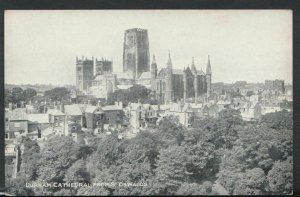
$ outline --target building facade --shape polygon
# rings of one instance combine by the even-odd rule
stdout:
[[[194,57],[192,63],[191,68],[189,67],[182,69],[173,69],[170,53],[169,55],[166,67],[161,69],[158,74],[156,73],[157,69],[157,66],[153,64],[153,70],[151,71],[153,79],[152,87],[155,94],[156,99],[161,103],[168,103],[183,99],[185,103],[188,99],[192,99],[196,104],[204,94],[208,94],[211,90],[211,75],[212,77],[211,70],[210,62],[209,58],[207,67],[208,75],[201,70],[203,69],[197,70],[194,61]]]

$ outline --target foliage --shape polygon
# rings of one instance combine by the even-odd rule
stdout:
[[[292,160],[290,157],[288,160],[284,161],[276,161],[273,167],[269,172],[267,176],[267,177],[272,194],[278,195],[279,194],[284,195],[291,194],[293,190],[293,165]]]
[[[108,98],[107,103],[112,104],[113,104],[118,101],[124,102],[122,103],[126,106],[127,106],[129,102],[136,103],[140,101],[141,103],[145,103],[156,104],[156,101],[150,98],[151,92],[151,90],[141,85],[134,85],[128,89],[122,90],[118,90],[110,94],[109,94]]]
[[[30,196],[34,195],[34,193],[31,188],[26,187],[26,183],[27,183],[26,179],[22,177],[18,177],[14,179],[7,179],[5,184],[6,186],[6,192],[13,195],[18,196]]]
[[[200,185],[196,183],[183,183],[178,190],[176,194],[177,195],[185,195],[183,196],[192,195],[211,195],[212,193],[212,186],[211,182],[207,181],[208,182],[205,182],[201,185]]]
[[[186,165],[187,157],[185,154],[184,148],[176,145],[172,145],[174,146],[171,146],[166,149],[162,149],[160,152],[159,158],[157,161],[157,167],[155,170],[156,175],[155,180],[155,182],[153,186],[154,193],[158,195],[167,195],[174,194],[179,188],[186,180],[186,176],[187,174],[186,169]]]
[[[271,113],[269,113],[263,116],[262,117],[261,123],[265,123],[268,127],[279,130],[284,129],[288,129],[292,130],[293,128],[293,116],[292,112],[289,112],[285,110],[282,110],[282,111]]]
[[[246,172],[241,174],[241,175],[236,183],[235,189],[233,193],[233,195],[238,195],[236,194],[243,195],[264,195],[268,194],[268,184],[267,179],[265,175],[263,170],[259,168],[253,168],[255,169],[247,170],[246,171]]]
[[[177,117],[173,116],[168,116],[164,118],[159,122],[158,130],[160,139],[162,142],[162,146],[167,147],[165,146],[176,145],[174,144],[180,145],[183,141],[184,137],[183,134],[185,130],[181,124],[179,124],[179,121]]]
[[[45,96],[54,101],[58,101],[69,100],[70,95],[69,94],[69,90],[67,88],[63,87],[56,87],[56,88],[49,90],[48,89],[45,93]]]
[[[89,150],[85,146],[74,142],[71,137],[61,137],[57,139],[52,137],[45,145],[43,152],[39,161],[38,162],[38,171],[37,169],[38,179],[36,179],[40,182],[44,181],[48,183],[59,182],[57,183],[62,183],[64,179],[67,169],[71,167],[73,163],[82,158],[84,158],[89,154]],[[55,190],[55,188],[49,188],[50,191]]]
[[[23,137],[22,139],[21,137],[21,142],[24,148],[23,153],[21,159],[22,159],[22,163],[20,173],[21,174],[28,180],[35,180],[37,177],[37,167],[38,169],[37,162],[40,157],[40,148],[37,142],[27,137]]]
[[[7,108],[10,102],[16,104],[17,104],[18,107],[20,107],[22,101],[25,102],[27,102],[35,97],[37,93],[36,90],[29,88],[25,90],[19,87],[16,87],[11,90],[7,89],[5,89],[5,105]]]
[[[91,105],[97,105],[100,100],[101,99],[98,99],[95,97],[91,95],[78,95],[76,98],[76,102],[79,103],[86,103],[90,102]]]

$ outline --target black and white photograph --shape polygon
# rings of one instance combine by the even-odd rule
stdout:
[[[4,15],[5,150],[5,194],[16,196],[96,196],[209,195],[293,195],[293,11],[288,9],[250,10],[196,10],[158,10],[113,10],[5,10]]]

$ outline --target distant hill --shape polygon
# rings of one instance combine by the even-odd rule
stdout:
[[[60,85],[44,84],[34,84],[36,85],[30,84],[24,84],[20,85],[12,84],[5,84],[5,89],[13,89],[11,88],[19,87],[23,89],[24,90],[30,88],[34,89],[38,92],[44,92],[48,90],[52,89],[56,87],[65,87],[69,89],[72,89],[76,87],[73,85],[67,85],[69,84],[64,85]]]

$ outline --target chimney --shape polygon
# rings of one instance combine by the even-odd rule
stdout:
[[[24,108],[25,107],[24,104],[26,102],[22,101],[21,102],[21,108]]]
[[[60,107],[60,112],[61,110],[64,114],[65,109],[64,111],[64,104],[65,103],[61,102]]]
[[[9,106],[9,110],[12,111],[13,107],[13,105],[10,101]]]
[[[101,106],[100,101],[101,100],[98,100],[97,105],[99,108]]]

